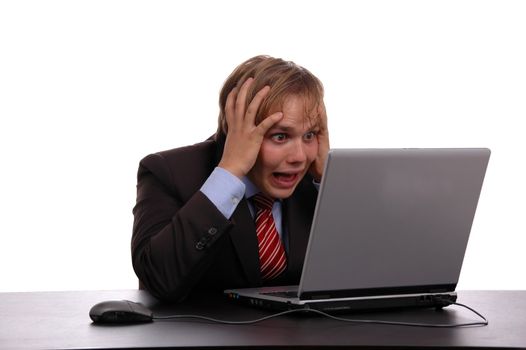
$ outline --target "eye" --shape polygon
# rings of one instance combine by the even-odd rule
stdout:
[[[287,135],[284,133],[278,133],[271,135],[271,139],[276,142],[283,142],[287,139]]]
[[[311,132],[307,132],[304,136],[304,140],[309,141],[313,140],[316,136],[316,132],[314,131],[309,131]]]

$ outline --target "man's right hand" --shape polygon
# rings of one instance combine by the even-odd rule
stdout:
[[[225,145],[222,158],[218,166],[228,171],[239,178],[241,178],[247,174],[255,164],[263,139],[268,130],[283,117],[283,112],[277,112],[265,118],[256,126],[255,120],[258,109],[271,87],[266,86],[259,91],[249,104],[245,111],[246,98],[248,90],[253,82],[253,78],[248,78],[240,88],[236,87],[228,95],[225,107],[225,113],[228,129]]]

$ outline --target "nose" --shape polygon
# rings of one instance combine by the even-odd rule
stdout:
[[[288,145],[290,145],[290,147],[288,157],[288,162],[291,163],[302,163],[306,161],[307,160],[307,156],[304,143],[300,140],[296,140]]]

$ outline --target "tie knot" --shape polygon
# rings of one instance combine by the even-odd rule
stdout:
[[[256,208],[264,210],[271,210],[273,205],[274,199],[262,193],[258,193],[252,197]]]

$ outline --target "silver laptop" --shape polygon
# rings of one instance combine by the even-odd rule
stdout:
[[[298,286],[273,287],[225,290],[227,297],[257,306],[281,310],[306,307],[329,311],[342,311],[419,306],[424,307],[444,307],[456,301],[457,296],[455,292],[490,153],[490,149],[480,148],[464,149],[332,149],[329,153],[317,202],[300,282]]]

